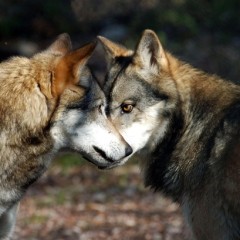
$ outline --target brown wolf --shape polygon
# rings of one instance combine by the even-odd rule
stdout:
[[[240,87],[217,76],[205,73],[179,60],[168,52],[164,50],[156,34],[150,30],[145,30],[134,52],[103,37],[99,37],[100,41],[106,50],[109,70],[106,78],[105,89],[109,103],[107,111],[115,125],[125,139],[132,147],[134,152],[138,152],[142,160],[144,177],[146,185],[169,196],[182,205],[183,211],[193,232],[193,239],[202,240],[235,240],[240,239],[240,147]],[[126,160],[125,158],[121,163],[113,163],[111,167],[123,164]]]
[[[67,34],[63,34],[47,49],[31,58],[15,57],[0,64],[0,182],[0,239],[8,239],[11,234],[15,221],[17,205],[28,186],[36,180],[47,168],[52,157],[62,148],[69,148],[82,154],[92,162],[96,162],[103,167],[108,166],[109,163],[120,160],[131,153],[131,149],[107,118],[104,112],[106,102],[103,92],[94,80],[85,64],[96,44],[90,43],[72,52],[70,39]]]

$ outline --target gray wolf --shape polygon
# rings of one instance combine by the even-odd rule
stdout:
[[[131,149],[106,116],[104,109],[106,105],[106,100],[103,92],[97,83],[93,78],[89,69],[85,66],[95,47],[95,43],[90,43],[76,50],[71,50],[71,42],[68,34],[62,34],[50,47],[30,58],[20,57],[14,57],[0,64],[0,185],[0,239],[9,239],[14,226],[18,203],[28,187],[42,175],[49,165],[53,157],[59,150],[67,148],[80,153],[90,161],[103,168],[115,161],[119,161],[131,153]]]
[[[163,193],[180,203],[187,221],[192,231],[192,238],[199,240],[235,240],[240,239],[240,148],[240,86],[234,84],[217,76],[208,74],[191,66],[184,62],[179,60],[163,48],[156,34],[150,30],[145,30],[134,52],[103,37],[98,37],[106,52],[108,68],[104,90],[108,100],[107,113],[124,138],[133,147],[133,153],[138,153],[141,159],[143,174],[146,186]],[[118,163],[113,163],[111,167],[123,164],[127,158]]]

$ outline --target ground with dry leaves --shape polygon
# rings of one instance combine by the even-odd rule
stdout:
[[[13,240],[97,240],[128,240],[182,240],[184,229],[180,210],[178,206],[159,194],[154,194],[149,190],[144,188],[137,163],[129,163],[124,166],[118,168],[110,171],[100,171],[94,166],[80,160],[74,155],[66,155],[56,161],[51,168],[38,182],[31,186],[21,203],[14,235]]]

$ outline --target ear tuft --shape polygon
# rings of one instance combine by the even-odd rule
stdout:
[[[91,85],[93,78],[93,76],[89,68],[87,67],[89,66],[85,66],[83,67],[82,67],[80,71],[79,76],[80,81],[79,81],[78,85],[86,89],[89,89]]]
[[[166,67],[168,63],[166,55],[162,46],[155,32],[151,30],[147,29],[143,33],[141,38],[137,46],[135,53],[134,59],[140,62],[143,67],[148,69],[152,71],[153,73],[158,74],[161,68]]]
[[[133,52],[130,50],[121,45],[110,40],[104,37],[100,36],[97,37],[99,41],[103,47],[107,54],[109,58],[115,59],[114,58],[122,56],[123,57],[132,55]]]
[[[62,54],[66,54],[68,52],[72,49],[72,45],[71,40],[69,34],[65,33],[64,33],[60,35],[59,35],[55,41],[48,47],[48,50],[55,52],[58,52]]]
[[[52,87],[52,91],[54,96],[60,96],[64,89],[68,87],[78,85],[79,81],[81,82],[82,71],[84,71],[85,64],[92,54],[93,50],[95,49],[96,43],[89,43],[80,48],[75,50],[68,53],[64,56],[62,58],[57,65],[55,70],[54,73],[54,79]],[[86,85],[86,74],[84,74],[84,81]]]
[[[96,46],[96,42],[93,42],[86,44],[80,48],[73,51],[69,53],[66,57],[71,59],[71,61],[73,61],[77,62],[81,61],[82,64],[83,60],[85,62],[89,59],[92,53]]]

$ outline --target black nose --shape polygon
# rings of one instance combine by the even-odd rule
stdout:
[[[125,157],[130,156],[128,155],[132,154],[133,150],[130,145],[128,145],[125,150]]]

